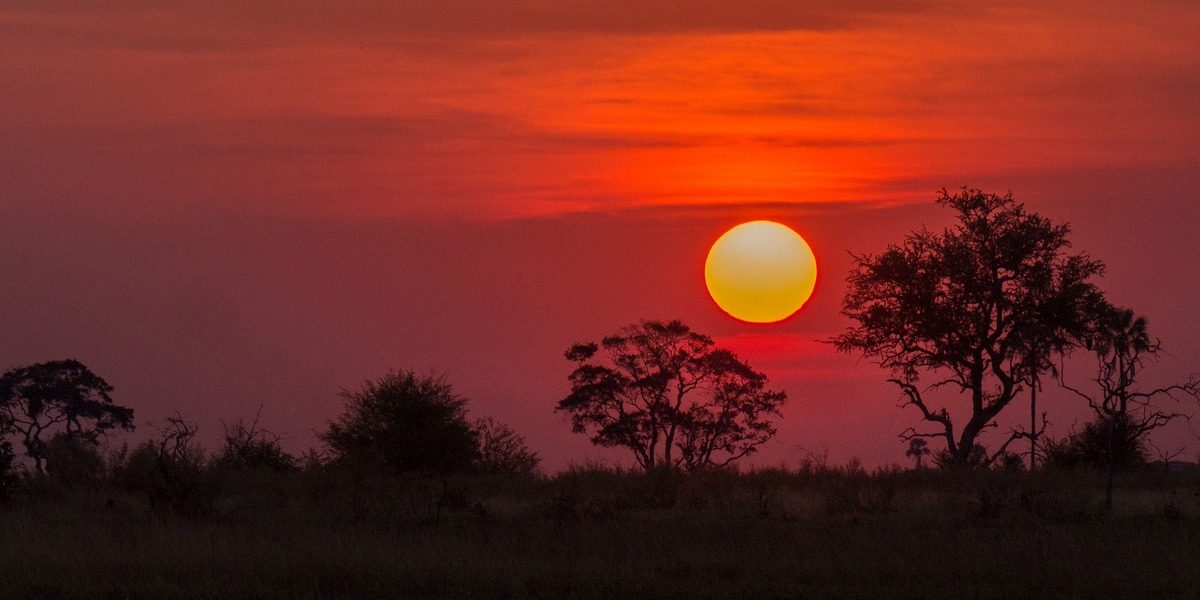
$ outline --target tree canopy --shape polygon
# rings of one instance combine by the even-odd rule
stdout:
[[[647,321],[630,326],[598,343],[575,344],[564,355],[578,365],[570,375],[571,393],[557,404],[557,410],[569,414],[575,432],[589,432],[595,445],[628,448],[643,469],[664,466],[691,469],[707,466],[723,466],[751,454],[777,432],[771,420],[786,400],[785,392],[766,390],[767,376],[754,370],[729,350],[718,348],[710,337],[693,331],[680,321]]]
[[[133,430],[133,409],[115,404],[110,395],[113,389],[106,381],[77,360],[56,360],[13,369],[0,376],[0,418],[5,429],[19,433],[28,456],[34,460],[36,469],[40,472],[44,470],[45,450],[48,436],[58,432],[95,444],[108,431],[116,428]]]
[[[342,415],[331,423],[322,437],[338,458],[379,462],[396,472],[449,472],[469,470],[480,457],[479,437],[466,419],[466,400],[456,394],[443,377],[421,376],[410,370],[390,373],[376,381],[368,381],[360,390],[342,392],[347,404]]]
[[[891,382],[900,388],[905,404],[917,408],[932,430],[908,429],[903,436],[941,438],[953,464],[967,465],[982,433],[1025,386],[1053,367],[1052,357],[1077,345],[1093,324],[1104,297],[1091,280],[1103,272],[1103,264],[1081,253],[1070,254],[1069,228],[1029,211],[1009,195],[1002,196],[966,188],[953,194],[943,189],[937,203],[956,212],[958,223],[941,232],[917,231],[878,255],[858,255],[848,281],[842,312],[856,323],[831,341],[843,352],[860,352],[892,372]],[[948,389],[966,402],[965,418],[938,404],[933,396]]]

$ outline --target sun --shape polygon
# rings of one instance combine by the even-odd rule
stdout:
[[[778,222],[759,220],[740,224],[727,231],[712,245],[705,263],[705,280],[709,293],[720,308],[736,319],[754,323],[773,323],[787,318],[800,309],[812,294],[816,282],[817,268],[815,257],[807,242],[794,230]]]

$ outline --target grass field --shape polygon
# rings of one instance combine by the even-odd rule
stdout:
[[[847,470],[763,471],[741,474],[715,472],[689,477],[583,469],[535,480],[459,479],[358,479],[323,473],[225,477],[211,514],[187,516],[151,509],[143,498],[98,487],[87,492],[35,485],[0,510],[0,598],[742,598],[1200,598],[1200,478],[1196,474],[1144,472],[1123,475],[1114,512],[1103,515],[1101,476],[1084,472],[1038,473],[907,471],[869,474]]]

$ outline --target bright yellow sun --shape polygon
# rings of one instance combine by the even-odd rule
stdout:
[[[814,254],[805,240],[791,228],[776,222],[760,220],[741,224],[724,233],[711,247],[705,265],[705,280],[710,294],[719,307],[735,318],[752,323],[768,323],[780,321],[794,314],[811,296],[816,282],[817,268]]]

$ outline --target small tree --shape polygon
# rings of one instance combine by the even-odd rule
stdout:
[[[915,466],[918,470],[923,468],[923,461],[925,457],[931,454],[931,450],[928,448],[928,444],[924,438],[918,437],[913,437],[908,440],[908,448],[905,455],[915,461]]]
[[[1147,359],[1156,356],[1161,348],[1160,342],[1149,335],[1145,318],[1136,316],[1132,310],[1106,306],[1089,341],[1097,362],[1094,392],[1086,393],[1063,382],[1062,385],[1087,401],[1098,420],[1093,430],[1084,429],[1089,439],[1103,432],[1107,447],[1104,453],[1107,473],[1105,508],[1111,510],[1115,470],[1129,458],[1123,455],[1136,451],[1141,459],[1145,438],[1154,430],[1164,426],[1183,414],[1159,409],[1155,405],[1155,399],[1183,394],[1195,397],[1200,396],[1200,383],[1194,380],[1181,384],[1174,384],[1150,390],[1136,388],[1138,374]]]
[[[168,418],[157,439],[146,441],[131,452],[114,469],[115,479],[126,487],[145,494],[152,509],[163,509],[189,516],[202,516],[212,512],[219,492],[218,484],[209,472],[207,454],[194,440],[199,428],[179,415]]]
[[[529,476],[535,473],[540,460],[537,454],[528,449],[523,438],[508,427],[490,418],[485,418],[476,421],[474,428],[478,435],[480,447],[480,454],[477,466],[481,472],[521,476]]]
[[[466,400],[456,394],[443,377],[420,377],[410,370],[388,374],[376,382],[368,381],[361,390],[342,392],[346,402],[345,411],[321,436],[337,459],[381,464],[397,473],[414,471],[439,473],[470,470],[480,455],[478,436],[466,419]]]
[[[215,465],[222,468],[245,469],[258,469],[276,472],[284,472],[294,470],[297,466],[297,460],[282,449],[279,436],[258,426],[261,409],[249,425],[240,419],[234,424],[223,424],[223,433],[224,441],[221,451],[216,455]]]
[[[555,407],[570,415],[574,432],[590,432],[593,444],[630,449],[639,465],[648,470],[656,466],[691,469],[727,465],[754,452],[777,432],[771,421],[785,401],[786,393],[766,390],[767,376],[753,370],[729,350],[718,348],[710,337],[697,333],[680,322],[645,321],[604,339],[599,343],[579,343],[568,349],[564,356],[578,365],[570,377],[572,392]],[[602,351],[601,360],[589,363]]]
[[[1069,227],[1057,225],[1014,202],[1011,195],[999,196],[965,188],[954,196],[943,190],[937,203],[957,211],[958,224],[940,233],[923,230],[910,234],[902,244],[892,246],[878,256],[855,256],[856,265],[849,277],[842,312],[856,324],[831,341],[842,352],[860,352],[893,373],[889,380],[901,390],[903,406],[914,406],[933,430],[907,429],[901,438],[925,437],[943,439],[950,465],[967,466],[973,462],[980,435],[1025,387],[1052,368],[1052,357],[1071,348],[1086,333],[1102,296],[1089,279],[1102,273],[1102,264],[1082,254],[1067,254]],[[954,415],[930,396],[946,388],[965,396],[966,413]],[[996,452],[979,463],[983,467],[1005,453],[1009,442],[1038,432],[1015,432]]]
[[[114,404],[110,394],[113,387],[77,360],[58,360],[13,369],[0,376],[0,416],[6,429],[19,433],[28,456],[33,459],[37,472],[44,473],[46,438],[60,431],[69,436],[83,439],[94,445],[107,431],[117,428],[133,430],[133,409]]]

